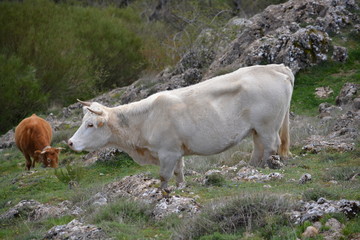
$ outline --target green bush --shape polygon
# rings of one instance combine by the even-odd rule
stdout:
[[[312,201],[310,200],[316,201],[320,198],[322,197],[330,199],[334,199],[338,198],[337,194],[332,192],[325,189],[321,189],[317,188],[316,189],[312,188],[303,192],[302,197],[303,200],[306,201]]]
[[[40,82],[36,77],[36,72],[34,68],[26,64],[19,58],[15,56],[6,57],[5,55],[0,54],[0,74],[1,78],[0,85],[0,102],[3,103],[0,109],[0,133],[16,125],[20,119],[24,118],[37,109],[42,109],[49,96],[41,92]]]
[[[216,186],[220,187],[224,185],[225,185],[226,181],[224,176],[220,174],[216,173],[214,173],[212,174],[207,176],[206,179],[206,185],[209,186]]]
[[[114,222],[126,223],[131,224],[144,223],[150,220],[151,216],[150,206],[136,201],[124,199],[120,199],[115,202],[109,204],[101,209],[90,216],[90,221],[94,223],[94,224],[98,224],[104,222]]]
[[[270,224],[276,225],[280,230],[280,225],[289,227],[290,223],[285,214],[289,210],[294,207],[294,203],[282,196],[273,195],[264,193],[265,194],[250,194],[243,196],[234,197],[230,199],[223,199],[216,204],[212,204],[203,208],[202,213],[193,219],[187,222],[176,230],[176,237],[180,239],[198,239],[203,236],[211,235],[217,232],[223,234],[236,234],[245,231],[252,231]]]
[[[142,42],[127,26],[127,21],[138,22],[138,18],[135,13],[130,10],[124,9],[108,8],[104,9],[58,4],[48,0],[35,0],[20,2],[0,2],[0,52],[3,56],[1,62],[6,58],[15,57],[18,61],[7,64],[26,66],[26,70],[17,68],[10,74],[2,74],[2,92],[19,92],[26,94],[20,102],[25,102],[32,108],[27,108],[25,113],[43,110],[45,101],[47,106],[53,104],[64,105],[72,103],[78,98],[87,99],[102,91],[115,87],[127,85],[136,79],[141,69],[145,66],[146,62],[141,52]],[[1,122],[6,121],[10,118],[19,121],[25,115],[21,108],[10,108],[14,111],[23,113],[21,117],[11,111],[1,115]],[[32,78],[37,80],[32,80],[33,84],[26,84],[25,90],[23,85],[24,80],[18,75],[25,75],[27,79]],[[0,133],[5,131],[14,125],[14,120],[5,125],[1,125]],[[8,96],[5,101],[12,100]],[[10,71],[3,68],[2,71]],[[41,102],[42,108],[38,107]],[[12,77],[15,73],[16,77]]]
[[[84,170],[82,167],[78,166],[72,166],[69,164],[67,164],[65,168],[58,168],[54,170],[54,173],[58,180],[63,183],[68,185],[71,188],[76,188],[78,185],[84,174]]]

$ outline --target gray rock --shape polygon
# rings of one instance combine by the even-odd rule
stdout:
[[[341,234],[343,227],[344,229],[344,225],[340,223],[337,219],[333,218],[330,218],[325,224],[325,226],[329,228],[329,230],[327,230],[322,233],[323,237],[324,240],[332,240],[343,239],[344,237],[342,233]]]
[[[270,156],[266,163],[267,164],[269,168],[274,169],[279,169],[283,167],[284,167],[284,163],[282,162],[281,161],[280,156],[278,155],[274,155]]]
[[[320,98],[328,98],[333,92],[333,90],[327,86],[325,87],[321,87],[314,89],[316,90],[315,95]]]
[[[0,136],[0,149],[10,148],[11,147],[16,146],[15,143],[15,133],[13,129],[12,129],[5,133],[4,135]]]
[[[33,210],[41,204],[38,202],[34,200],[22,200],[16,205],[15,206],[4,213],[0,215],[0,219],[1,221],[12,220],[16,218],[22,217],[23,218],[28,218],[28,217]]]
[[[333,52],[332,59],[335,61],[341,62],[345,62],[348,58],[348,53],[347,48],[339,46],[334,46],[334,50]]]
[[[159,201],[157,203],[154,208],[153,212],[155,219],[159,220],[171,214],[178,214],[179,216],[183,216],[179,214],[181,214],[194,215],[200,211],[200,207],[193,198],[189,198],[176,196],[172,196],[169,198],[163,198]]]
[[[195,84],[199,82],[201,80],[202,76],[202,75],[201,71],[196,68],[188,68],[183,74],[183,78],[185,82],[189,85]]]
[[[67,224],[63,225],[55,226],[48,231],[44,237],[44,239],[63,240],[90,240],[95,239],[97,240],[102,239],[106,240],[107,239],[112,239],[107,237],[105,233],[102,229],[97,227],[93,225],[83,223],[78,220],[75,219],[73,220]]]
[[[145,174],[137,174],[139,175],[127,176],[120,180],[109,184],[104,187],[103,191],[96,194],[88,201],[88,204],[99,206],[105,205],[119,198],[129,198],[147,204],[154,205],[153,212],[154,218],[158,220],[172,213],[193,215],[200,211],[200,207],[193,198],[182,197],[180,196],[175,196],[171,194],[167,198],[163,198],[162,193],[159,188],[154,186],[160,184],[159,180],[150,178]]]
[[[313,222],[318,220],[324,215],[328,213],[344,213],[350,218],[357,216],[359,213],[360,205],[360,201],[356,201],[348,200],[343,199],[338,201],[331,200],[327,200],[322,198],[315,202],[314,201],[306,202],[300,201],[299,204],[300,207],[290,213],[290,217],[297,225],[306,221],[311,221]]]
[[[263,12],[256,15],[249,20],[243,27],[236,38],[223,52],[218,54],[205,76],[213,76],[221,68],[226,66],[235,69],[245,65],[250,65],[268,63],[284,63],[292,69],[294,73],[306,67],[311,66],[327,59],[328,52],[331,47],[331,41],[328,33],[339,33],[343,27],[359,24],[359,18],[351,11],[359,8],[355,1],[342,0],[336,1],[327,1],[323,0],[319,1],[308,0],[300,1],[293,0],[282,4],[272,5],[266,8]],[[344,48],[336,47],[334,49],[336,59],[343,62],[347,56]]]
[[[307,173],[305,174],[303,174],[299,180],[299,182],[298,180],[299,184],[304,184],[312,180],[312,178],[311,174]]]
[[[343,105],[345,105],[349,103],[360,94],[358,92],[360,88],[360,84],[350,83],[346,83],[342,88],[340,92],[339,96],[336,97],[336,104],[340,106]]]
[[[360,97],[358,97],[354,99],[353,102],[353,108],[355,111],[359,111],[360,109]]]
[[[277,172],[275,172],[268,174],[264,174],[252,167],[243,167],[237,172],[237,176],[232,179],[234,181],[250,181],[261,182],[265,182],[278,179],[282,179],[284,175]]]
[[[0,220],[12,220],[16,218],[21,217],[27,219],[31,221],[35,221],[46,218],[53,217],[59,217],[67,215],[71,215],[75,216],[80,215],[83,211],[79,207],[73,206],[70,201],[66,201],[62,202],[55,206],[48,204],[43,204],[38,202],[34,200],[22,200],[16,205],[0,216]]]

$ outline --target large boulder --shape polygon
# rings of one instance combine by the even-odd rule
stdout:
[[[159,186],[161,182],[157,179],[153,179],[145,174],[139,174],[137,175],[127,176],[118,181],[110,183],[103,187],[103,191],[99,192],[89,199],[88,204],[95,206],[99,206],[106,205],[120,198],[128,198],[134,200],[139,201],[143,204],[148,204],[154,206],[152,213],[155,219],[158,220],[163,218],[171,214],[177,214],[182,216],[186,214],[191,215],[198,213],[200,210],[200,205],[192,198],[177,196],[172,194],[164,199],[161,190],[155,185]]]
[[[61,217],[67,215],[78,216],[84,211],[78,207],[72,205],[71,201],[64,201],[56,205],[44,204],[34,200],[22,200],[17,204],[4,213],[0,215],[0,221],[10,221],[16,219],[16,218],[27,219],[31,221],[36,221],[47,218],[52,217]]]
[[[332,46],[329,34],[335,34],[339,33],[341,29],[347,26],[353,26],[359,23],[359,17],[351,11],[360,8],[353,0],[338,0],[334,1],[322,0],[317,1],[309,0],[292,0],[282,4],[269,6],[263,12],[256,15],[247,22],[239,33],[238,37],[222,52],[218,54],[205,76],[209,77],[215,75],[219,68],[235,69],[242,66],[267,63],[284,63],[292,69],[294,73],[306,67],[314,65],[327,59],[327,55]],[[346,57],[346,49],[337,47],[334,52],[337,53],[339,61],[343,61]]]
[[[75,219],[68,223],[69,224],[55,226],[48,231],[44,237],[44,239],[61,240],[75,239],[78,240],[96,240],[103,239],[105,240],[110,239],[108,240],[113,239],[106,236],[106,234],[101,228],[97,227],[94,225],[82,223],[81,221]]]

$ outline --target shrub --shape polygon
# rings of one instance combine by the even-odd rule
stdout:
[[[69,164],[67,164],[65,168],[59,168],[54,170],[54,173],[58,180],[68,185],[69,185],[70,188],[77,187],[77,186],[79,183],[84,174],[83,171],[85,170],[81,167],[77,166],[72,166]]]
[[[116,222],[134,224],[147,222],[150,218],[151,213],[149,205],[140,203],[140,202],[123,199],[119,199],[119,200],[110,204],[102,208],[97,212],[92,215],[90,221],[94,223],[94,224],[98,224],[102,222]]]
[[[303,192],[302,197],[303,200],[306,201],[311,201],[309,200],[317,201],[320,197],[329,198],[333,199],[337,197],[337,196],[335,193],[328,191],[324,189],[315,188],[317,189],[312,188],[312,189],[307,190]]]
[[[19,122],[19,120],[26,117],[38,109],[43,109],[48,96],[42,93],[39,80],[36,77],[36,72],[34,68],[26,64],[19,58],[15,56],[6,57],[6,56],[0,54],[0,74],[1,78],[0,85],[0,102],[4,103],[0,109],[0,133],[4,132]]]
[[[20,2],[0,2],[0,54],[2,54],[2,63],[13,56],[18,60],[13,60],[0,70],[8,72],[2,75],[2,84],[1,91],[9,94],[3,95],[6,101],[15,100],[31,107],[18,109],[22,116],[10,111],[1,115],[1,121],[7,121],[11,118],[15,119],[6,125],[1,125],[1,131],[5,131],[28,112],[33,111],[40,111],[44,109],[44,105],[61,105],[73,103],[76,98],[87,99],[102,91],[115,87],[127,85],[136,79],[146,62],[141,52],[142,41],[127,27],[127,20],[136,22],[136,15],[127,10],[113,8],[101,9],[89,7],[82,7],[63,4],[56,4],[52,1],[46,0],[36,0]],[[19,92],[25,95],[18,99]],[[19,111],[11,106],[10,110]],[[10,68],[10,64],[18,66]]]
[[[216,186],[220,187],[224,185],[226,182],[224,176],[220,174],[214,173],[206,177],[206,185],[211,186]]]
[[[217,203],[206,206],[203,210],[201,214],[178,228],[176,231],[176,237],[180,239],[195,239],[218,232],[224,234],[233,234],[243,230],[250,231],[266,225],[269,221],[273,222],[275,217],[282,220],[276,222],[287,225],[288,223],[285,213],[290,210],[293,205],[294,204],[283,196],[272,195],[264,193],[266,194],[256,194],[234,197],[230,199],[222,199]]]

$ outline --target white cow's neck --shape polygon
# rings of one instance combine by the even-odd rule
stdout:
[[[110,145],[115,145],[121,149],[125,151],[128,149],[132,149],[139,144],[139,134],[141,134],[141,129],[143,125],[146,120],[146,114],[149,112],[150,104],[148,104],[143,100],[140,105],[139,102],[137,102],[112,108],[109,109],[109,127],[111,128],[112,134],[110,141]]]

